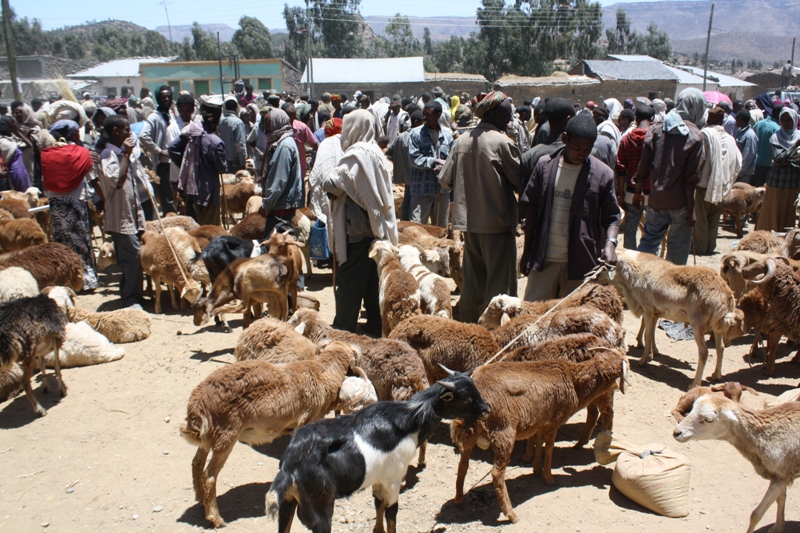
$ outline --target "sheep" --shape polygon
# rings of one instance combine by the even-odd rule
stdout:
[[[575,333],[591,333],[605,340],[612,346],[621,349],[624,345],[625,330],[604,313],[587,306],[558,308],[544,318],[527,315],[518,316],[491,332],[498,345],[502,347],[507,346],[510,351],[523,346],[536,344],[547,339]]]
[[[399,261],[392,251],[392,246],[383,241],[374,241],[370,248],[369,257],[377,262],[380,287],[380,296],[379,301],[382,323],[382,337],[388,337],[392,330],[404,319],[420,313],[420,301],[421,297],[419,285],[414,277],[403,269]]]
[[[311,214],[310,210],[302,209],[297,209],[291,221],[295,239],[300,245],[300,250],[305,260],[306,272],[309,278],[312,276],[312,265],[310,255],[310,238],[311,230],[313,225],[311,220],[307,214]]]
[[[245,208],[244,215],[246,216],[251,214],[258,213],[261,208],[263,204],[263,196],[253,196],[250,197],[247,201]]]
[[[793,260],[800,260],[800,229],[796,228],[788,230],[784,237],[784,245],[781,254],[786,257]]]
[[[452,372],[445,381],[438,382],[405,402],[380,402],[352,415],[317,422],[296,430],[281,460],[280,468],[266,497],[266,510],[273,519],[277,516],[281,533],[289,532],[296,509],[302,524],[317,533],[330,533],[335,500],[371,486],[375,500],[376,514],[375,533],[384,532],[384,514],[389,533],[395,533],[400,490],[410,462],[419,443],[430,437],[443,418],[464,420],[468,424],[484,419],[491,413],[469,376]]]
[[[671,413],[675,420],[679,423],[690,413],[696,400],[705,395],[714,394],[719,394],[737,403],[740,403],[742,392],[747,391],[754,395],[759,396],[758,392],[748,386],[735,382],[727,382],[708,387],[696,387],[683,394],[679,399],[677,404]]]
[[[288,317],[288,285],[289,274],[286,264],[272,254],[265,254],[251,259],[238,259],[231,263],[221,275],[217,277],[208,296],[198,299],[192,304],[195,326],[205,325],[212,315],[220,317],[225,331],[230,332],[230,328],[222,313],[227,312],[243,312],[243,328],[249,327],[252,315],[251,306],[255,307],[257,319],[261,316],[262,309],[261,304],[267,302],[272,316],[279,316],[284,322]],[[241,304],[233,309],[225,305],[238,298]]]
[[[33,214],[29,212],[30,204],[25,200],[14,198],[0,200],[0,208],[10,213],[16,219],[26,218],[29,219],[35,218]]]
[[[392,332],[388,338],[405,342],[418,352],[423,363],[429,384],[447,376],[439,365],[443,365],[456,371],[463,372],[469,371],[484,363],[499,351],[498,345],[491,333],[481,326],[463,323],[453,320],[431,315],[418,315],[404,320]]]
[[[22,219],[4,220],[0,221],[0,251],[5,252],[17,251],[32,246],[44,244],[47,242],[47,236],[40,226],[35,220],[23,218]]]
[[[37,415],[45,417],[46,411],[36,399],[30,383],[35,363],[38,361],[42,374],[42,391],[47,392],[48,388],[46,374],[44,367],[44,356],[51,351],[55,352],[55,370],[61,395],[66,397],[67,389],[62,379],[58,352],[65,339],[67,319],[54,300],[41,294],[31,298],[20,298],[0,305],[0,324],[4,324],[0,331],[0,370],[8,370],[14,363],[18,363],[23,371],[22,382],[27,397]]]
[[[226,200],[221,203],[223,217],[228,216],[232,219],[234,214],[239,214],[244,212],[249,198],[255,195],[261,195],[261,187],[251,181],[249,182],[239,182],[231,184],[225,184],[223,193]]]
[[[162,218],[160,222],[157,220],[146,222],[146,231],[154,233],[162,233],[162,228],[164,229],[177,227],[182,229],[187,232],[198,228],[199,224],[192,218],[188,216],[179,215],[175,216],[169,216]]]
[[[722,199],[720,205],[722,209],[722,215],[730,215],[734,217],[736,233],[737,238],[741,239],[743,236],[743,226],[747,216],[751,213],[757,213],[760,209],[766,191],[766,187],[751,187],[747,188],[737,187],[730,190]]]
[[[752,329],[755,333],[753,342],[747,357],[751,358],[758,353],[758,348],[765,334],[766,336],[766,352],[765,363],[767,376],[774,374],[777,351],[784,328],[781,320],[777,315],[769,299],[757,286],[755,289],[745,294],[739,302],[737,308],[744,312],[743,331],[748,332]]]
[[[196,239],[198,246],[201,251],[205,249],[210,242],[210,241],[219,236],[229,236],[228,232],[219,226],[211,225],[204,225],[188,231],[189,235]]]
[[[291,308],[292,312],[296,311],[298,300],[298,279],[302,272],[302,254],[300,250],[301,244],[296,242],[292,236],[282,233],[274,232],[266,242],[269,253],[279,260],[287,268],[287,277],[286,284],[288,289],[288,293],[291,298]]]
[[[286,323],[273,318],[265,317],[254,321],[238,338],[234,353],[237,361],[256,359],[273,363],[282,363],[314,359],[317,351],[316,345]]]
[[[317,359],[277,365],[258,360],[240,361],[215,370],[193,390],[188,403],[186,421],[180,428],[180,435],[198,449],[192,463],[193,480],[196,499],[204,504],[207,519],[216,527],[222,527],[224,522],[220,515],[216,498],[216,484],[218,476],[237,440],[253,446],[270,443],[276,439],[325,416],[337,402],[340,388],[348,370],[357,364],[357,351],[346,343],[334,342],[321,351]],[[209,451],[212,456],[204,472]]]
[[[721,259],[720,275],[732,290],[737,301],[746,293],[753,289],[754,285],[745,281],[742,275],[742,270],[747,266],[770,256],[763,254],[746,250],[737,250],[724,254]]]
[[[413,236],[417,236],[421,235],[420,230],[437,239],[452,238],[448,228],[443,228],[439,226],[430,225],[409,221],[398,221],[397,224],[398,233]]]
[[[491,330],[501,326],[505,317],[512,318],[521,315],[529,315],[538,316],[543,314],[562,300],[558,299],[535,302],[528,302],[516,297],[505,295],[498,295],[493,298],[479,319],[477,323]],[[604,312],[613,320],[619,324],[622,324],[624,306],[622,299],[614,288],[593,283],[589,283],[563,300],[559,308],[573,307],[581,305],[592,307]]]
[[[96,258],[96,266],[99,272],[100,271],[104,270],[110,266],[116,264],[115,252],[113,243],[109,242],[104,242],[99,246]]]
[[[653,357],[656,320],[662,318],[679,322],[686,322],[691,325],[698,350],[698,362],[695,376],[689,388],[700,386],[708,355],[704,334],[714,333],[717,360],[713,378],[720,381],[724,348],[733,339],[743,334],[742,323],[744,316],[741,310],[736,309],[734,295],[723,279],[710,268],[698,266],[678,266],[649,259],[650,254],[621,249],[617,253],[618,260],[614,277],[610,282],[624,294],[630,308],[644,316],[645,347],[639,362],[643,366]],[[601,281],[609,278],[604,274]]]
[[[582,363],[559,361],[497,363],[480,367],[471,374],[476,387],[492,411],[487,420],[481,421],[470,427],[457,420],[451,425],[451,438],[461,454],[456,481],[456,504],[462,504],[464,497],[463,486],[472,451],[476,445],[484,449],[491,447],[494,452],[492,479],[501,511],[514,523],[518,520],[509,498],[504,476],[516,440],[527,439],[536,436],[545,443],[545,460],[542,468],[538,450],[534,462],[534,475],[542,474],[546,484],[551,485],[555,480],[551,473],[552,453],[558,429],[576,412],[615,388],[619,379],[619,390],[624,393],[628,362],[621,350],[607,350]]]
[[[40,191],[35,187],[30,187],[24,192],[9,190],[0,192],[0,200],[17,200],[26,202],[30,208],[36,207],[39,199]]]
[[[18,267],[9,267],[0,271],[0,304],[24,297],[35,297],[39,292],[39,287],[35,278],[25,269]]]
[[[673,437],[679,442],[684,443],[690,440],[725,440],[732,444],[753,466],[757,474],[770,481],[766,494],[751,515],[747,532],[753,533],[768,508],[777,500],[777,521],[770,531],[776,533],[784,531],[785,527],[784,513],[788,486],[800,476],[800,441],[797,436],[800,432],[800,402],[785,403],[769,409],[760,410],[750,409],[722,396],[706,395],[698,399],[689,415],[674,428]]]
[[[740,240],[736,250],[739,251],[746,250],[763,254],[781,254],[785,244],[785,239],[783,235],[778,236],[772,232],[761,230],[751,232]]]
[[[444,229],[415,223],[409,223],[399,222],[399,245],[418,245],[424,250],[422,256],[422,263],[433,272],[441,276],[453,279],[460,290],[463,276],[461,269],[463,258],[463,247],[448,235],[444,237],[438,237],[434,235],[440,235]]]
[[[199,288],[194,288],[195,280],[209,282],[210,278],[202,262],[196,260],[200,250],[196,240],[180,227],[165,228],[165,234],[160,234],[147,231],[141,236],[141,253],[140,260],[144,273],[151,277],[155,290],[155,313],[159,315],[162,311],[161,302],[161,281],[167,285],[173,310],[178,307],[173,288],[177,287],[182,293],[186,288],[186,294],[182,296],[193,303],[199,295]],[[180,262],[180,266],[176,261],[176,254]]]
[[[109,362],[121,359],[125,354],[124,347],[116,346],[107,338],[86,322],[67,323],[65,340],[58,353],[59,361],[62,368],[86,366]],[[50,352],[45,357],[45,363],[47,367],[55,367],[55,352]]]
[[[247,215],[229,230],[231,235],[240,238],[250,240],[261,240],[264,235],[264,231],[266,224],[266,217],[262,215],[258,212]]]
[[[340,389],[337,402],[333,405],[332,410],[338,413],[349,414],[360,410],[378,401],[377,394],[372,384],[363,369],[357,367],[353,367],[353,371],[358,376],[349,376],[345,378]]]
[[[0,220],[13,220],[14,216],[8,211],[4,209],[0,209]]]
[[[16,396],[23,388],[23,371],[18,363],[14,363],[9,367],[4,369],[0,368],[0,402],[4,402]]]
[[[421,249],[414,246],[404,245],[399,248],[397,257],[404,269],[415,277],[419,285],[421,302],[423,313],[440,316],[446,318],[452,318],[452,305],[450,291],[445,280],[425,267],[420,260]]]
[[[66,286],[78,292],[83,286],[83,264],[81,258],[71,249],[60,243],[51,242],[0,255],[0,270],[13,266],[20,267],[30,272],[37,282],[39,287],[54,285]]]

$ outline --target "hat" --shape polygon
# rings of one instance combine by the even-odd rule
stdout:
[[[499,105],[507,98],[505,94],[499,91],[491,91],[478,101],[474,107],[474,113],[478,118],[482,118],[488,111]]]
[[[443,96],[444,92],[440,86],[436,86],[435,88],[434,86],[433,92],[434,96],[438,97]]]
[[[355,97],[356,99],[361,96],[362,96],[363,93],[360,91],[356,91],[354,95],[354,99]]]
[[[340,102],[341,100],[341,96],[340,98],[339,94],[332,94],[330,98],[332,102]]]
[[[627,109],[631,109],[634,108],[634,104],[633,100],[629,99],[626,99],[624,102],[623,107]]]
[[[596,113],[605,120],[606,119],[608,119],[609,115],[609,110],[605,108],[600,106],[595,106],[592,110],[593,113]]]
[[[395,102],[400,103],[402,100],[401,96],[397,94],[396,94],[392,96],[392,102]]]
[[[591,110],[593,110],[593,109],[598,106],[592,101],[588,101],[585,107]]]
[[[212,108],[222,108],[223,104],[223,99],[221,95],[213,95],[209,96],[205,95],[201,97],[201,106],[204,106]]]
[[[725,110],[720,106],[716,106],[708,110],[708,114],[707,123],[713,125],[721,125],[723,122],[725,114]]]

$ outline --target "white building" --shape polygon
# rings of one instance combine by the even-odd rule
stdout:
[[[89,69],[69,75],[70,80],[85,80],[91,83],[84,90],[99,96],[110,97],[123,97],[130,94],[138,96],[142,86],[142,79],[140,68],[140,63],[165,63],[174,61],[177,57],[142,57],[116,60],[101,64]]]

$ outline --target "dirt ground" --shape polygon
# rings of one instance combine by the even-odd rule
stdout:
[[[240,317],[231,322],[234,332],[226,334],[213,325],[197,329],[187,312],[172,311],[167,300],[165,315],[153,315],[153,334],[148,340],[127,345],[124,359],[109,364],[64,370],[70,394],[64,399],[52,393],[42,399],[49,416],[37,418],[23,395],[0,405],[0,531],[19,532],[135,531],[180,532],[210,529],[200,504],[194,501],[190,465],[195,449],[178,436],[190,391],[213,370],[234,360],[232,352],[241,329]],[[428,466],[420,470],[413,461],[399,505],[398,527],[401,532],[606,532],[745,531],[750,515],[768,486],[730,444],[715,441],[680,444],[672,439],[671,409],[694,375],[697,356],[694,341],[674,342],[657,329],[657,341],[662,354],[644,368],[635,363],[642,351],[634,346],[639,322],[627,311],[624,319],[633,371],[628,394],[616,396],[615,435],[636,444],[660,443],[688,456],[691,461],[691,514],[679,520],[659,516],[630,501],[611,485],[612,468],[595,464],[591,447],[573,449],[585,413],[578,413],[560,432],[554,455],[555,485],[546,486],[521,459],[525,443],[518,443],[506,479],[520,521],[512,525],[500,515],[490,478],[492,451],[474,453],[465,486],[468,492],[463,506],[453,504],[457,461],[446,424],[440,427],[428,448]],[[220,476],[218,488],[220,510],[230,532],[271,531],[278,527],[265,516],[264,500],[288,437],[265,447],[236,446]],[[799,383],[800,367],[789,362],[792,348],[781,345],[775,378],[766,378],[760,365],[750,366],[743,358],[753,338],[747,335],[725,350],[723,373],[726,380],[737,380],[758,390],[761,396],[743,395],[743,403],[755,407]],[[334,532],[367,532],[373,528],[374,511],[369,490],[337,502],[334,519]],[[106,310],[116,297],[116,274],[103,274],[102,289],[78,299],[81,307]],[[322,302],[322,316],[330,321],[335,313],[329,271],[316,271],[308,286]],[[800,531],[800,490],[792,489],[787,502],[787,531]],[[775,520],[775,507],[768,511],[758,531],[766,532]],[[716,248],[721,254],[730,249],[733,238],[726,232]],[[698,263],[718,268],[720,254],[698,259]],[[710,376],[715,364],[713,349],[705,373]],[[306,531],[296,519],[293,531]]]

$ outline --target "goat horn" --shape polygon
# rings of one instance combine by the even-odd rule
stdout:
[[[365,380],[365,381],[369,381],[368,377],[363,369],[357,366],[354,366],[352,370],[355,373],[361,378]]]
[[[447,376],[454,376],[455,374],[455,372],[454,371],[449,369],[440,363],[439,362],[439,366],[449,375]]]
[[[439,381],[436,382],[441,385],[446,389],[452,392],[456,391],[455,390],[455,384],[451,382]]]
[[[766,265],[767,271],[761,279],[755,279],[751,280],[755,285],[759,285],[765,282],[774,275],[775,265],[775,261],[771,258],[766,261]]]

